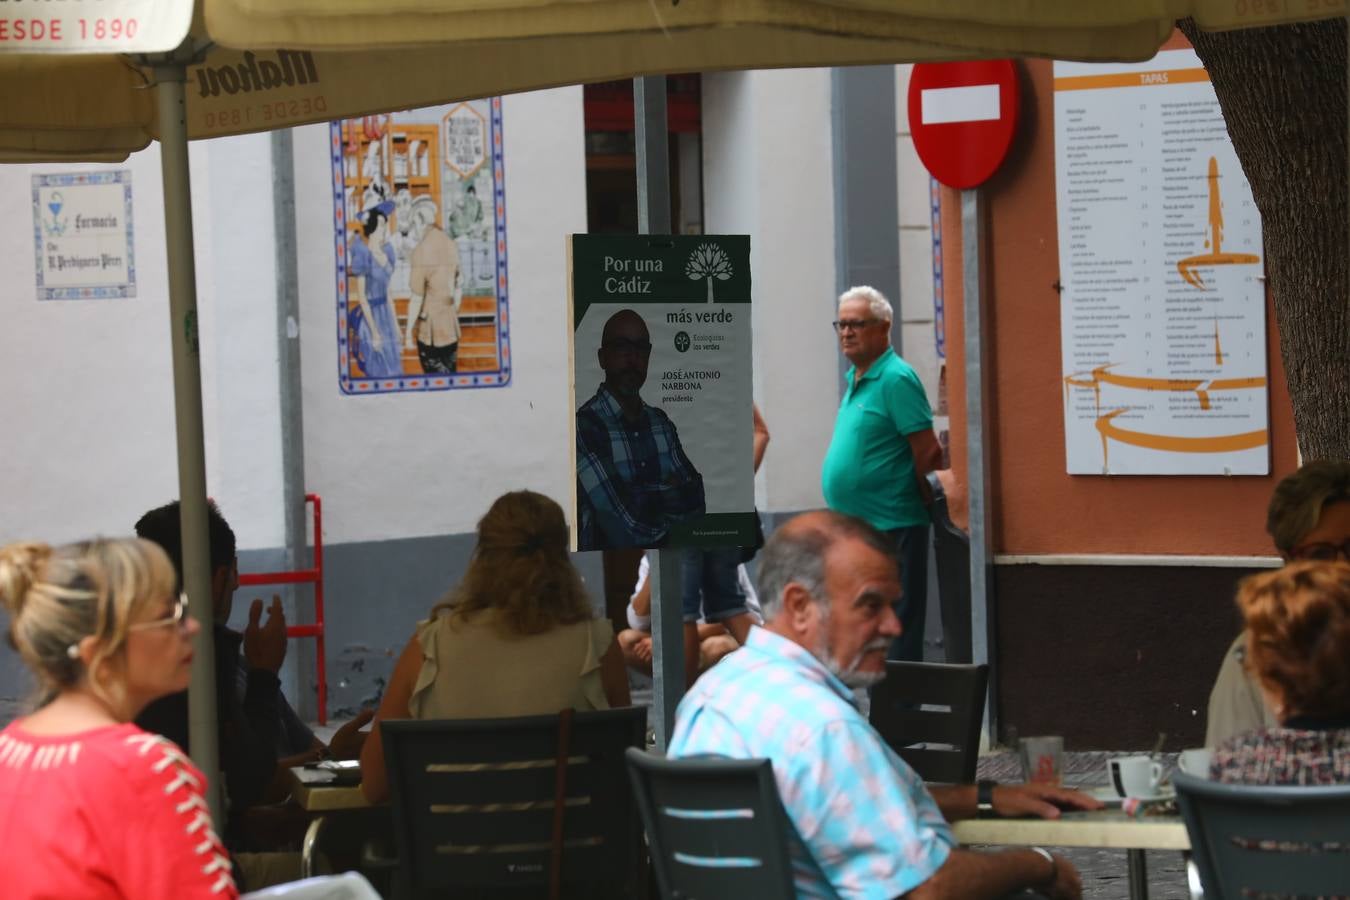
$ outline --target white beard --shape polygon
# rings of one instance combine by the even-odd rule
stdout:
[[[826,643],[822,643],[812,654],[826,667],[829,672],[837,678],[846,686],[852,688],[868,688],[882,681],[886,676],[886,672],[862,672],[858,671],[865,653],[874,648],[871,644],[863,648],[847,666],[840,665]],[[887,648],[890,642],[881,642]]]

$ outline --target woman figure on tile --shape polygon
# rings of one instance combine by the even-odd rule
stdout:
[[[187,688],[196,622],[187,617],[171,563],[160,547],[140,539],[92,540],[55,548],[39,543],[19,543],[0,548],[0,599],[9,614],[8,638],[37,680],[41,691],[36,710],[0,731],[0,847],[4,847],[3,895],[14,900],[29,898],[236,898],[229,857],[214,831],[205,796],[206,780],[173,742],[135,727],[131,719],[152,700]]]
[[[356,347],[351,348],[366,376],[375,378],[396,377],[402,374],[400,333],[394,308],[389,293],[389,284],[396,262],[393,246],[388,239],[388,219],[394,208],[393,201],[381,201],[364,211],[362,221],[362,237],[351,241],[348,257],[348,272],[356,279],[353,294],[357,304],[351,314],[354,319]]]

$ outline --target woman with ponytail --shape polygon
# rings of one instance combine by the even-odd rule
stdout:
[[[582,710],[629,705],[626,671],[608,619],[594,619],[581,579],[568,557],[569,528],[557,503],[534,491],[516,491],[499,497],[478,524],[478,541],[462,582],[419,625],[395,667],[361,756],[362,790],[371,803],[386,800],[388,791],[379,724],[383,719],[447,719],[505,717],[554,713],[569,707]]]
[[[39,543],[19,543],[0,548],[0,601],[8,613],[8,639],[40,683],[37,710],[0,730],[0,892],[7,898],[143,898],[154,900],[237,897],[229,859],[214,830],[205,797],[206,780],[173,742],[138,729],[131,721],[151,700],[187,688],[196,623],[187,616],[171,563],[160,547],[140,539],[95,540],[55,548]]]

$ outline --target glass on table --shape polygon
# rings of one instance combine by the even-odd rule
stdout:
[[[1062,780],[1063,740],[1062,736],[1036,736],[1020,738],[1019,743],[1019,754],[1024,780],[1029,783],[1060,785]]]

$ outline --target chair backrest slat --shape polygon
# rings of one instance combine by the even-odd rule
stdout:
[[[627,752],[628,766],[648,839],[660,891],[664,898],[791,897],[794,893],[787,843],[787,825],[769,760],[735,760],[711,757],[669,760],[637,750]]]
[[[978,760],[979,738],[986,697],[988,666],[887,661],[887,677],[872,690],[870,721],[886,741],[926,782],[968,783],[974,780]],[[951,749],[915,748],[916,744],[946,744]]]
[[[499,889],[538,890],[538,897],[547,895],[556,786],[559,715],[477,720],[388,721],[381,724],[398,847],[400,886],[412,896],[439,895],[452,890]],[[623,750],[643,745],[647,721],[644,708],[577,712],[572,723],[566,762],[562,878],[564,885],[584,884],[581,895],[628,896],[638,885],[640,834],[631,789],[624,772]]]
[[[1207,900],[1223,900],[1257,895],[1275,897],[1345,896],[1350,893],[1350,785],[1324,786],[1273,786],[1222,784],[1176,772],[1173,779]]]

